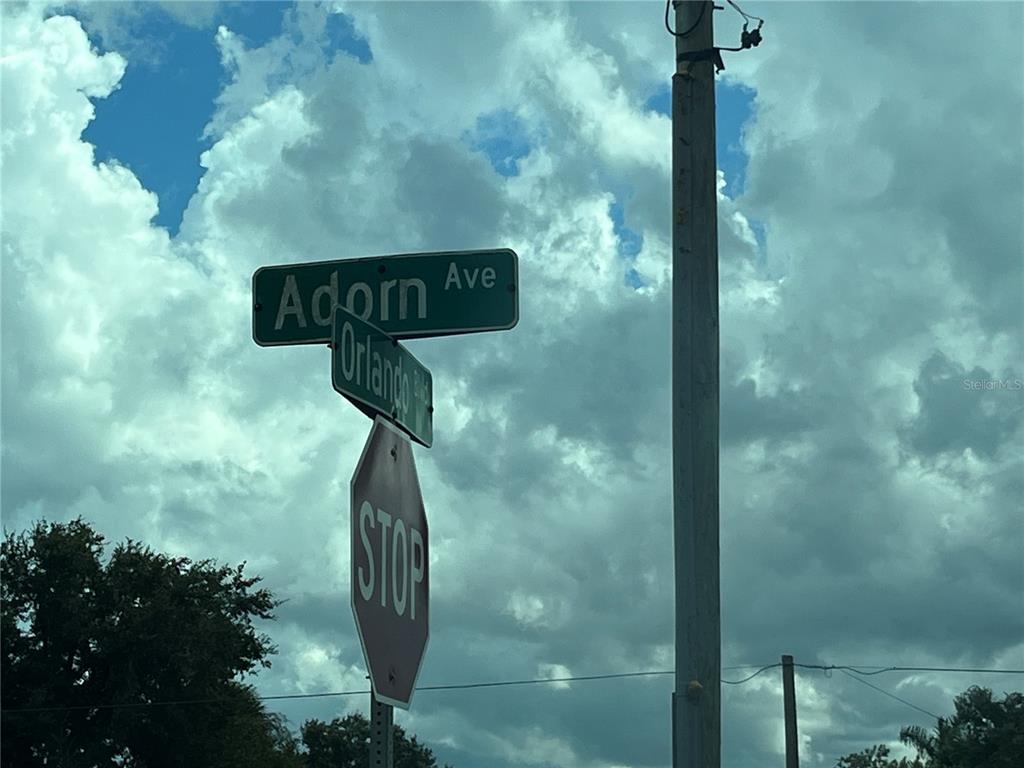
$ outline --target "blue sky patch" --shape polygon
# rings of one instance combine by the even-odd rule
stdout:
[[[757,245],[757,250],[756,263],[758,267],[764,267],[766,263],[766,237],[767,239],[766,227],[762,221],[748,217],[747,221],[754,235]]]
[[[612,219],[615,233],[620,242],[619,253],[623,258],[632,259],[641,251],[643,243],[643,236],[626,226],[624,222],[624,211],[622,203],[617,199],[610,205],[610,215]]]
[[[667,116],[671,117],[671,88],[670,84],[662,84],[646,101],[644,105],[645,111],[652,111]]]
[[[752,117],[755,91],[740,84],[716,82],[716,144],[719,166],[726,175],[726,193],[735,200],[744,190],[747,164],[749,159],[742,147],[741,139],[743,126]]]
[[[208,26],[199,29],[182,24],[154,4],[140,4],[140,13],[125,14],[122,21],[126,32],[144,48],[149,47],[157,54],[148,61],[136,61],[128,51],[126,71],[118,89],[105,99],[94,99],[96,116],[83,133],[83,139],[96,147],[97,162],[117,161],[130,169],[145,187],[158,195],[160,209],[153,223],[167,228],[172,236],[179,231],[182,215],[197,187],[203,171],[199,163],[199,156],[212,142],[202,139],[203,130],[213,115],[216,98],[227,82],[215,41],[216,27],[222,23],[238,35],[248,48],[261,47],[282,33],[294,4],[290,2],[225,3]],[[339,13],[327,17],[325,53],[343,51],[365,64],[373,60],[368,42],[356,34],[350,17]],[[96,47],[103,49],[101,41],[90,31],[88,17],[77,15],[74,6],[59,11],[80,18]]]
[[[725,174],[726,182],[726,194],[735,199],[742,193],[745,182],[746,167],[748,159],[741,145],[742,126],[753,116],[754,90],[736,83],[716,81],[716,145],[718,164]],[[665,82],[644,103],[645,110],[671,116],[671,85]]]
[[[106,98],[94,100],[96,116],[83,133],[83,139],[96,146],[96,160],[104,162],[115,160],[128,167],[145,187],[159,195],[159,212],[154,222],[176,235],[183,212],[196,188],[203,171],[199,164],[199,155],[207,146],[201,140],[203,129],[213,113],[214,99],[226,83],[211,30],[188,27],[178,23],[155,6],[146,6],[142,15],[130,17],[131,32],[141,43],[150,38],[159,54],[156,64],[129,60],[119,88]]]
[[[766,232],[765,225],[759,220],[748,218],[748,222],[753,232],[759,248],[763,249],[766,241]]]
[[[628,199],[630,191],[624,190],[621,195],[617,194],[609,208],[609,213],[613,223],[613,228],[619,242],[618,254],[626,263],[631,264],[635,261],[635,257],[642,249],[644,240],[642,234],[635,231],[626,226],[624,216],[623,198]],[[645,283],[633,267],[629,266],[626,271],[625,278],[627,284],[634,288],[642,287]]]
[[[505,177],[517,176],[519,172],[518,161],[530,153],[530,144],[524,127],[516,115],[508,110],[503,109],[478,116],[474,130],[463,135],[463,139],[474,150],[483,152],[496,172]]]
[[[332,13],[326,19],[326,33],[328,40],[327,50],[335,52],[342,51],[354,57],[362,64],[369,64],[374,60],[368,41],[356,32],[351,17],[341,13]]]
[[[285,13],[293,6],[293,2],[284,2],[275,0],[264,2],[235,3],[227,6],[222,6],[222,10],[215,24],[223,24],[244,41],[247,48],[252,49],[262,47],[281,33]]]

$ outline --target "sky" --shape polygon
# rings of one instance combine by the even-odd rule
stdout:
[[[330,388],[329,352],[320,346],[260,348],[251,339],[251,276],[262,265],[430,251],[512,248],[519,255],[520,321],[513,330],[406,342],[434,377],[434,446],[413,448],[430,529],[431,627],[421,686],[672,669],[673,659],[670,396],[669,80],[675,60],[661,2],[489,3],[2,3],[2,519],[5,532],[82,516],[113,543],[131,537],[169,554],[241,563],[285,602],[265,628],[280,651],[254,681],[263,695],[363,690],[366,670],[349,604],[349,483],[372,422]],[[721,602],[723,678],[736,681],[787,654],[808,665],[1024,668],[1024,36],[1022,3],[747,2],[743,10],[766,19],[759,48],[728,54],[716,86],[721,340]],[[510,687],[420,692],[395,719],[458,768],[668,766],[671,675]],[[877,742],[897,746],[901,726],[951,712],[953,696],[973,684],[1020,691],[1020,675],[886,672],[869,681],[903,703],[846,675],[799,669],[796,683],[802,764],[821,767]],[[776,668],[722,691],[723,766],[745,768],[780,763],[783,747],[781,676]],[[367,696],[272,701],[290,724],[368,709]],[[743,19],[729,6],[715,15],[717,45],[736,45]]]

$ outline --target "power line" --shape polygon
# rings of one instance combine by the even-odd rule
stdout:
[[[759,21],[763,23],[764,20],[759,17],[754,16],[746,13],[732,0],[726,0],[730,5],[744,17],[744,19],[748,21],[752,19]]]
[[[819,669],[827,672],[833,670],[853,672],[858,675],[865,676],[870,676],[893,671],[928,672],[977,673],[1024,674],[1024,669],[962,668],[942,667],[906,666],[890,666],[874,668],[869,673],[860,668],[848,665],[826,665],[794,664],[794,666],[809,669]]]
[[[415,687],[417,691],[464,690],[483,688],[515,686],[673,675],[675,670],[652,670],[609,674],[526,679],[455,684],[443,684]],[[234,699],[216,698],[113,703],[18,708],[3,708],[0,714],[57,712],[83,710],[230,703]],[[851,671],[860,676],[853,679],[869,684],[860,677],[894,671],[1013,674],[1024,674],[1024,669],[961,668],[945,667],[899,666],[880,667],[870,672],[863,671],[864,666],[805,664],[794,664],[795,667],[822,670],[826,672],[837,670],[847,674]],[[257,696],[257,700],[266,701],[369,695],[370,689],[300,694],[286,694]],[[780,667],[780,662],[762,666],[746,677],[735,681],[721,679],[721,683],[729,685],[739,685],[747,682],[768,670]],[[757,665],[743,665],[723,666],[723,670],[749,669]],[[878,690],[891,696],[887,691]]]
[[[875,690],[920,712],[930,716],[936,720],[940,719],[940,716],[922,708],[875,685],[840,668],[839,671],[850,678]]]
[[[670,0],[666,0],[665,11],[665,26],[668,32],[675,37],[685,37],[691,34],[697,27],[701,21],[706,7],[706,3],[702,3],[697,19],[687,31],[681,33],[673,30],[669,25],[669,14]]]
[[[2,715],[13,714],[57,712],[108,709],[114,709],[165,706],[180,706],[225,703],[233,703],[234,699],[220,697],[214,698],[165,700],[142,702],[108,703],[41,707],[5,708],[0,711]],[[370,689],[361,690],[338,691],[307,694],[290,694],[257,696],[256,699],[261,701],[276,700],[339,697],[370,694]]]
[[[569,682],[608,679],[666,675],[674,674],[673,670],[658,670],[654,671],[645,671],[626,673],[617,673],[601,675],[579,676],[569,676],[554,678],[528,679],[508,681],[500,681],[476,683],[427,686],[419,687],[415,690],[453,690],[492,687],[496,687],[545,683]]]
[[[460,690],[483,688],[584,681],[652,676],[673,675],[674,670],[655,670],[649,671],[582,676],[573,676],[484,682],[460,684],[446,684],[415,687],[416,691]],[[124,708],[131,707],[145,707],[159,705],[187,705],[228,702],[233,700],[221,698],[174,700],[161,701],[42,707],[10,708],[0,710],[3,714],[10,713],[51,712],[92,709]],[[370,694],[370,689],[306,694],[290,694],[258,696],[258,700],[276,700],[318,698],[338,696],[363,695]],[[743,665],[737,668],[746,668],[753,665]]]
[[[845,672],[849,671],[862,676],[871,676],[887,672],[898,671],[943,672],[1016,674],[1024,674],[1024,669],[957,668],[945,667],[927,667],[895,666],[871,667],[872,671],[864,671],[865,665],[852,666],[848,665],[796,664],[792,666],[808,669],[816,669],[828,672],[835,670]],[[723,684],[734,685],[745,683],[765,671],[780,667],[780,663],[763,666],[749,676],[737,681],[721,680]],[[736,668],[747,668],[747,664]]]
[[[940,716],[931,712],[873,684],[862,678],[889,672],[969,673],[1024,674],[1024,669],[959,668],[949,667],[901,666],[889,666],[872,668],[872,671],[864,671],[864,665],[853,666],[849,665],[828,665],[794,664],[795,666],[807,669],[821,669],[827,674],[834,670],[839,671],[848,677],[873,689],[882,694],[918,711],[930,716],[938,720]]]
[[[736,681],[721,680],[722,683],[730,685],[738,685],[747,682],[767,670],[779,667],[781,663],[777,663],[763,666],[752,674],[740,680]]]

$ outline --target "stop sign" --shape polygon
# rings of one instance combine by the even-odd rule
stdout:
[[[375,696],[379,701],[408,710],[429,635],[429,588],[428,529],[410,442],[407,436],[381,417],[376,417],[351,482],[351,598],[353,611]]]

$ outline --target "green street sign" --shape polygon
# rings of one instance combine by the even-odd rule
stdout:
[[[333,315],[331,342],[332,357],[331,370],[333,388],[351,401],[372,419],[377,413],[389,418],[413,439],[427,447],[432,444],[432,378],[429,370],[391,336],[342,307],[337,307]]]
[[[518,257],[512,249],[391,255],[378,257],[261,267],[253,274],[253,341],[262,346],[326,343],[331,340],[331,320],[335,306],[342,306],[397,339],[511,329],[518,323]]]

